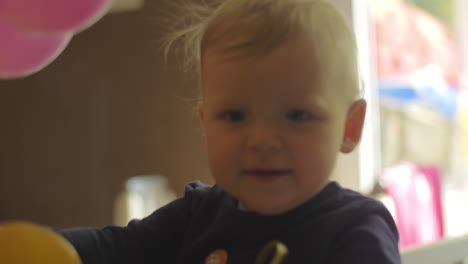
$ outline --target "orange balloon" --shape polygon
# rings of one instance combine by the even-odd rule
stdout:
[[[63,237],[59,234],[45,227],[32,223],[24,221],[11,221],[0,223],[0,264],[34,264],[38,263],[57,264],[81,264],[80,258],[73,246]]]

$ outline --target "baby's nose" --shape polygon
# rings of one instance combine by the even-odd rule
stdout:
[[[281,148],[283,144],[279,131],[275,127],[271,125],[265,124],[255,124],[250,127],[248,135],[247,144],[248,148],[255,151],[266,151],[277,150]]]

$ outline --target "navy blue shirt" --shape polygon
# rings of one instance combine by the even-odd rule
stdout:
[[[60,231],[76,248],[84,264],[116,264],[120,263],[143,264],[187,264],[192,263],[203,264],[208,255],[219,248],[227,251],[229,264],[252,264],[260,250],[271,240],[279,240],[290,250],[282,264],[322,264],[396,264],[401,263],[398,247],[398,233],[392,217],[382,203],[350,190],[340,187],[338,183],[332,181],[319,193],[299,207],[280,215],[268,216],[242,211],[237,208],[237,201],[216,185],[212,187],[196,182],[187,185],[185,195],[141,220],[133,220],[125,227],[108,226],[102,229],[83,228]]]

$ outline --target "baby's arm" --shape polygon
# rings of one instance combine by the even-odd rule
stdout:
[[[90,228],[83,228],[64,230],[59,232],[72,243],[78,252],[82,260],[83,264],[92,264],[147,263],[156,264],[161,263],[165,264],[170,263],[175,263],[182,238],[189,219],[189,214],[188,203],[186,199],[181,198],[156,211],[151,215],[141,220],[133,220],[125,227],[108,226],[102,229]]]
[[[401,263],[398,245],[398,234],[393,223],[381,215],[373,214],[362,219],[359,224],[347,231],[337,244],[332,253],[329,264],[388,264],[399,264]]]

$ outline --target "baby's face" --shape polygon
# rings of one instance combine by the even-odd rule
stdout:
[[[209,49],[204,53],[202,70],[203,86],[203,100],[199,107],[200,117],[205,130],[206,146],[212,174],[219,186],[239,200],[239,208],[246,210],[269,215],[283,213],[300,205],[320,190],[326,182],[333,168],[337,154],[341,147],[348,108],[340,97],[339,89],[328,89],[318,86],[314,72],[314,57],[310,48],[311,43],[306,38],[297,38],[284,43],[267,55],[251,58],[229,56],[217,49]]]

